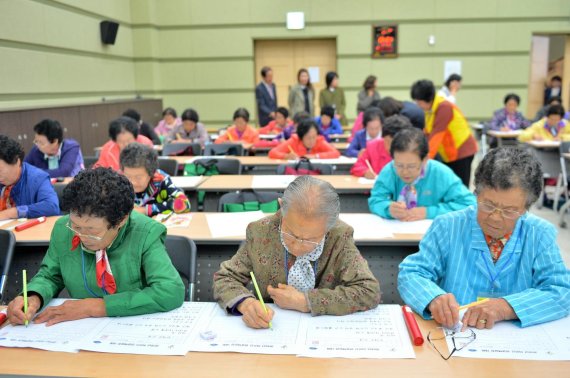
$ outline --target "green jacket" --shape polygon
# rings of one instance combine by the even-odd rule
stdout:
[[[367,262],[361,255],[353,242],[353,228],[339,220],[334,227],[327,233],[322,254],[317,261],[316,288],[306,292],[312,315],[343,315],[376,307],[380,300],[380,290],[378,282],[370,270]],[[285,250],[280,241],[279,228],[281,217],[280,212],[249,224],[246,233],[246,242],[231,259],[222,263],[221,268],[214,276],[214,298],[224,310],[231,310],[242,298],[255,297],[246,287],[250,280],[250,270],[254,273],[264,300],[272,302],[266,290],[269,284],[276,288],[278,283],[286,283],[285,262]],[[288,262],[292,265],[295,260],[295,256],[288,254]]]
[[[74,233],[66,227],[70,216],[64,216],[57,221],[52,232],[49,247],[38,272],[28,285],[28,292],[35,292],[40,295],[45,305],[65,287],[68,291],[71,297],[77,299],[92,298],[93,296],[85,287],[85,281],[90,290],[104,299],[107,316],[128,316],[167,311],[180,307],[183,303],[185,288],[165,249],[166,228],[161,224],[137,212],[132,212],[128,220],[107,252],[117,289],[116,294],[104,295],[102,289],[97,286],[95,267],[95,253],[83,251],[80,245],[73,252],[71,244]],[[85,280],[82,272],[82,253],[85,261]]]
[[[336,113],[341,116],[340,121],[343,126],[347,126],[347,121],[345,112],[346,106],[346,101],[344,92],[342,88],[336,88],[332,92],[326,88],[325,88],[320,91],[319,98],[319,105],[321,108],[327,105],[332,106],[336,109]]]

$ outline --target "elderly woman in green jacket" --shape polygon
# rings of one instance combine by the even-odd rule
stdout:
[[[133,211],[134,189],[127,178],[106,167],[80,172],[63,192],[63,207],[70,213],[57,221],[52,232],[49,248],[38,273],[28,285],[28,312],[23,312],[23,297],[19,296],[10,302],[8,308],[8,318],[12,324],[24,324],[26,320],[32,320],[37,312],[65,287],[74,300],[66,301],[60,306],[49,307],[35,318],[34,322],[52,325],[60,322],[91,317],[126,316],[168,311],[183,305],[184,286],[165,249],[164,242],[166,235],[165,227],[152,219]]]

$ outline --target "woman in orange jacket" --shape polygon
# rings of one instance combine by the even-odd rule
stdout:
[[[225,143],[249,143],[254,144],[259,141],[259,135],[257,130],[248,124],[249,120],[249,112],[244,108],[238,108],[233,114],[234,125],[227,128],[226,133],[218,137],[215,142],[216,144]]]
[[[340,152],[328,143],[322,135],[319,135],[318,126],[313,119],[305,119],[297,126],[297,135],[292,135],[290,139],[286,140],[276,147],[270,150],[269,157],[275,159],[286,159],[293,160],[301,157],[323,159],[339,158]]]

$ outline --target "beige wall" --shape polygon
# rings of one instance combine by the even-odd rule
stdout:
[[[401,0],[397,2],[385,0],[270,0],[97,0],[0,0],[0,107],[22,106],[133,96],[138,93],[148,97],[164,97],[164,106],[172,106],[181,111],[188,106],[195,107],[206,124],[215,127],[229,122],[236,107],[245,106],[255,113],[253,89],[259,77],[254,71],[254,39],[337,37],[337,67],[347,98],[347,116],[355,118],[356,95],[367,74],[377,74],[381,94],[408,100],[410,84],[416,79],[429,78],[442,85],[444,60],[461,60],[463,64],[464,88],[458,95],[458,104],[471,120],[487,119],[501,105],[504,94],[513,91],[521,95],[525,110],[530,64],[529,52],[532,32],[570,31],[570,2],[566,0],[535,1],[531,0],[483,0],[475,2],[466,0]],[[399,58],[391,60],[370,60],[371,25],[381,21],[399,24]],[[107,17],[121,22],[116,46],[103,47],[99,41],[98,22]],[[292,10],[305,12],[306,28],[300,31],[288,31],[285,27],[285,13]],[[428,46],[428,35],[436,36],[436,46]]]

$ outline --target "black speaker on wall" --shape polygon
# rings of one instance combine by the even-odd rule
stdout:
[[[119,24],[115,22],[111,21],[101,21],[100,24],[101,40],[103,44],[107,44],[114,45],[116,38],[118,30]]]

